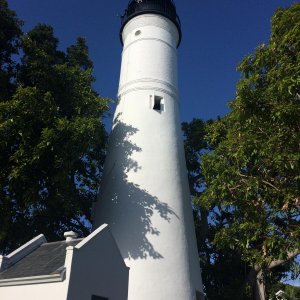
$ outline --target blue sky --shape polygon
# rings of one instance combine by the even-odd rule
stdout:
[[[181,116],[183,121],[189,121],[196,117],[207,119],[225,115],[228,111],[227,102],[234,98],[236,83],[240,76],[235,67],[247,54],[252,53],[258,44],[267,42],[270,32],[270,19],[277,7],[286,7],[298,1],[282,0],[213,0],[206,1],[194,0],[175,0],[182,25],[183,37],[182,43],[179,49],[179,80],[181,103]],[[25,21],[24,29],[25,33],[38,23],[44,23],[52,25],[63,49],[74,43],[78,36],[86,37],[92,59],[94,63],[94,74],[96,78],[95,88],[101,95],[115,99],[117,91],[120,67],[121,45],[119,39],[120,21],[118,15],[123,12],[127,4],[127,0],[108,1],[98,0],[8,0],[10,7],[16,11],[19,17]],[[300,279],[293,283],[300,286]]]
[[[270,31],[270,19],[277,7],[287,7],[296,1],[285,0],[211,0],[207,1],[193,0],[174,0],[182,23],[183,39],[179,51],[179,80],[181,104],[181,117],[183,121],[188,121],[195,117],[206,119],[224,115],[228,112],[227,102],[234,98],[236,83],[240,75],[236,70],[236,66],[244,56],[252,52],[258,44],[267,42]],[[94,62],[94,72],[96,79],[95,88],[101,95],[115,99],[117,91],[120,67],[121,46],[119,36],[120,21],[118,15],[123,12],[128,2],[127,0],[108,1],[98,0],[53,0],[49,1],[41,0],[8,0],[9,4],[25,22],[24,30],[27,31],[38,23],[46,23],[52,25],[63,49],[75,42],[77,36],[82,36],[86,37],[91,57]]]

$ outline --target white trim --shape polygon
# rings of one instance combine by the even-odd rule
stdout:
[[[0,287],[9,286],[25,285],[36,284],[48,283],[61,282],[65,280],[65,277],[66,269],[64,268],[61,273],[49,275],[34,276],[28,277],[15,278],[7,279],[0,280]]]
[[[121,94],[122,94],[123,90],[133,85],[137,85],[141,83],[149,83],[151,84],[156,83],[164,85],[171,90],[174,94],[178,94],[178,89],[173,85],[165,81],[157,79],[151,78],[143,78],[141,79],[133,80],[126,83],[119,87],[119,89],[118,93]]]
[[[131,46],[136,43],[146,41],[154,41],[162,43],[166,45],[170,48],[175,52],[176,52],[176,48],[174,46],[163,40],[158,38],[140,38],[136,40],[131,42],[124,47],[122,54],[123,55],[129,48]]]
[[[109,227],[108,224],[104,223],[96,229],[88,236],[85,238],[78,244],[71,249],[71,247],[69,247],[66,249],[72,252],[73,250],[77,251],[79,250],[98,235],[105,231],[107,231],[118,252],[119,254],[120,260],[122,261],[125,268],[129,269],[124,260],[121,253],[119,248],[116,242],[114,237],[111,232]]]
[[[34,249],[38,248],[41,244],[48,242],[43,234],[41,234],[31,240],[14,251],[5,257],[12,260],[13,262],[17,257],[18,255],[22,255],[22,258],[24,253],[31,253]]]
[[[167,89],[160,88],[153,86],[141,86],[143,87],[138,87],[126,90],[119,94],[118,93],[118,97],[121,97],[129,93],[137,91],[155,91],[167,94],[170,96],[179,104],[177,98],[179,97],[171,91],[165,90]]]
[[[9,255],[0,257],[0,271],[4,271],[6,269],[15,264],[26,256],[31,253],[41,245],[47,242],[46,237],[42,234],[40,234],[40,235],[34,238],[11,253]]]
[[[77,251],[78,250],[81,248],[97,235],[102,231],[107,228],[108,230],[108,225],[106,224],[101,225],[99,228],[98,228],[85,238],[79,243],[74,247]]]

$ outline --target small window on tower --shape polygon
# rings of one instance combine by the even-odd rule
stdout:
[[[164,107],[163,98],[159,96],[154,96],[154,102],[153,109],[157,111],[164,111]]]

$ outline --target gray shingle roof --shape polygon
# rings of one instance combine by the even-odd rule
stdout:
[[[65,241],[56,242],[50,243],[45,243],[40,246],[35,250],[15,264],[4,271],[0,273],[0,280],[7,279],[27,277],[44,275],[48,275],[60,273],[60,268],[64,266],[66,251],[66,246],[75,246],[83,239],[78,239],[68,242]]]

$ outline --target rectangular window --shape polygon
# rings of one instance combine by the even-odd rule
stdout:
[[[164,102],[162,97],[158,96],[154,96],[153,110],[160,111],[164,111]]]
[[[91,300],[110,300],[108,298],[94,295],[93,294]]]

